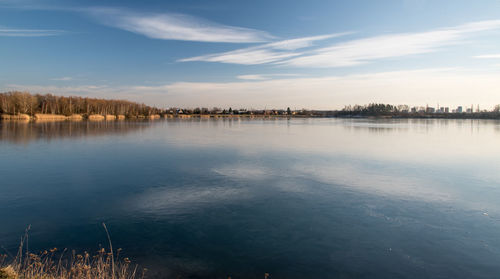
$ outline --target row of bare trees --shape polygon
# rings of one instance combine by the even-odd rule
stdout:
[[[41,95],[37,94],[34,95],[27,92],[12,91],[12,92],[0,93],[0,113],[10,114],[14,115],[20,113],[32,115],[36,113],[69,115],[76,114],[99,114],[104,115],[108,114],[115,115],[125,115],[130,116],[159,114],[161,110],[157,108],[124,100],[112,100],[91,98],[70,96],[70,97],[57,96],[50,94]]]

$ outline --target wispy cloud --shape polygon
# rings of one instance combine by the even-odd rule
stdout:
[[[287,66],[324,68],[329,67],[348,67],[367,63],[377,60],[409,56],[439,51],[448,46],[464,43],[469,38],[479,32],[500,29],[500,20],[473,22],[453,27],[437,29],[424,32],[389,34],[341,42],[325,47],[300,51],[295,50],[313,47],[313,42],[343,35],[348,33],[309,37],[275,42],[253,47],[245,48],[227,52],[204,55],[178,60],[182,62],[193,61],[213,62],[251,65],[273,63]]]
[[[122,9],[110,8],[93,8],[84,10],[95,17],[103,23],[108,25],[156,39],[208,42],[245,43],[264,42],[269,41],[274,38],[268,32],[247,28],[224,25],[199,18],[182,14],[172,14],[166,13],[160,14],[156,13],[139,13]]]
[[[195,61],[214,62],[234,64],[251,65],[264,64],[279,61],[291,57],[300,55],[300,53],[287,52],[283,51],[277,51],[270,49],[258,47],[254,48],[247,48],[228,52],[206,55],[194,57],[178,60],[180,62],[191,62]]]
[[[59,81],[69,81],[74,79],[71,77],[60,77],[58,78],[53,78],[50,80]]]
[[[338,34],[334,34],[299,38],[279,41],[252,47],[244,48],[232,51],[192,57],[179,60],[181,62],[203,61],[206,62],[214,62],[249,65],[266,64],[301,55],[302,53],[293,51],[312,46],[314,41],[323,40],[344,35],[349,33],[340,33]]]
[[[55,36],[60,35],[64,33],[66,32],[62,30],[40,29],[26,29],[14,28],[4,27],[0,26],[0,36],[9,37],[34,37]]]
[[[343,32],[345,33],[340,33],[324,35],[306,37],[291,39],[270,43],[263,46],[269,48],[283,50],[293,50],[300,49],[313,46],[313,42],[323,40],[346,35],[353,33],[351,32]]]
[[[312,51],[312,53],[280,62],[285,65],[303,67],[337,67],[352,66],[367,63],[374,60],[399,57],[433,52],[444,49],[443,47],[463,42],[465,38],[478,32],[496,29],[500,28],[500,20],[473,22],[451,28],[446,28],[417,33],[408,33],[379,36],[345,42]]]
[[[238,75],[237,77],[238,79],[247,80],[267,80],[276,77],[295,77],[300,76],[297,74],[250,74],[246,75]]]
[[[486,55],[482,55],[474,56],[474,58],[485,59],[498,59],[500,58],[500,54],[490,54]]]
[[[253,74],[251,75],[241,75],[237,76],[238,79],[247,80],[262,80],[269,79],[266,76],[257,74]]]
[[[110,93],[114,97],[119,95],[114,95],[112,94],[122,90],[110,87],[106,85],[87,85],[67,86],[45,85],[38,85],[16,84],[8,84],[3,87],[3,91],[18,90],[25,90],[34,93],[50,93],[60,95],[74,95],[72,94],[95,96],[105,96]]]

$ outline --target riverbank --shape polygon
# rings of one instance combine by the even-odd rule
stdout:
[[[105,115],[93,114],[89,115],[81,114],[63,115],[57,114],[36,114],[32,115],[24,114],[17,114],[13,115],[9,114],[0,114],[0,120],[7,121],[35,121],[39,122],[50,121],[80,121],[84,120],[95,121],[111,121],[131,119],[150,119],[152,120],[161,118],[161,115],[157,114],[149,115],[135,115],[131,116],[119,115]]]
[[[309,114],[294,114],[290,115],[282,114],[238,114],[234,115],[222,114],[180,114],[174,115],[165,113],[164,118],[333,118],[356,119],[496,119],[500,120],[500,114],[460,114],[438,115],[407,114],[405,115],[347,115],[339,114],[317,113],[313,113]]]
[[[100,115],[96,114],[88,115],[71,115],[69,116],[53,114],[36,114],[32,116],[25,114],[12,115],[2,114],[0,116],[0,120],[7,121],[27,121],[25,122],[33,121],[37,122],[56,121],[80,121],[84,120],[91,121],[107,121],[130,120],[155,120],[164,118],[166,119],[177,118],[181,119],[198,118],[204,119],[215,118],[290,118],[292,117],[297,118],[322,117],[314,115],[271,115],[233,114],[164,114],[162,115],[158,114],[145,116],[145,115],[128,116],[122,115]]]
[[[108,121],[131,120],[155,120],[164,118],[169,119],[175,118],[182,119],[198,118],[202,119],[219,118],[333,118],[356,119],[483,119],[500,120],[500,114],[487,113],[472,113],[468,114],[464,113],[434,114],[408,114],[386,115],[362,115],[356,114],[352,115],[337,113],[314,112],[309,114],[293,114],[289,115],[285,114],[170,114],[138,115],[131,116],[121,115],[105,115],[93,114],[89,115],[75,114],[69,116],[53,114],[36,114],[32,116],[25,114],[15,114],[17,115],[3,114],[0,115],[0,120],[5,121],[28,121],[40,122],[63,121]]]

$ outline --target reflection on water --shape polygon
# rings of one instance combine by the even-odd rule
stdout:
[[[115,121],[112,122],[108,121],[39,121],[35,122],[25,121],[0,121],[0,141],[6,141],[18,144],[26,144],[33,141],[42,140],[50,140],[62,138],[69,138],[92,137],[113,134],[123,135],[130,132],[149,128],[153,122]]]
[[[171,119],[154,122],[78,122],[24,123],[4,122],[0,124],[0,244],[12,251],[16,248],[18,237],[30,223],[34,230],[29,244],[34,250],[55,246],[89,250],[107,241],[99,223],[106,222],[111,231],[114,246],[124,248],[125,255],[150,268],[150,276],[191,278],[260,277],[266,271],[278,278],[442,278],[446,277],[495,278],[500,271],[500,155],[500,122],[479,120],[273,119]]]

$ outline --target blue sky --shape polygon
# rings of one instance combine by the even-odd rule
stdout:
[[[0,90],[27,90],[32,92],[112,98],[122,98],[163,106],[223,106],[261,108],[340,108],[347,104],[379,102],[425,106],[439,104],[449,106],[476,104],[488,109],[500,102],[500,1],[436,1],[414,0],[372,1],[141,1],[24,1],[0,0]]]

